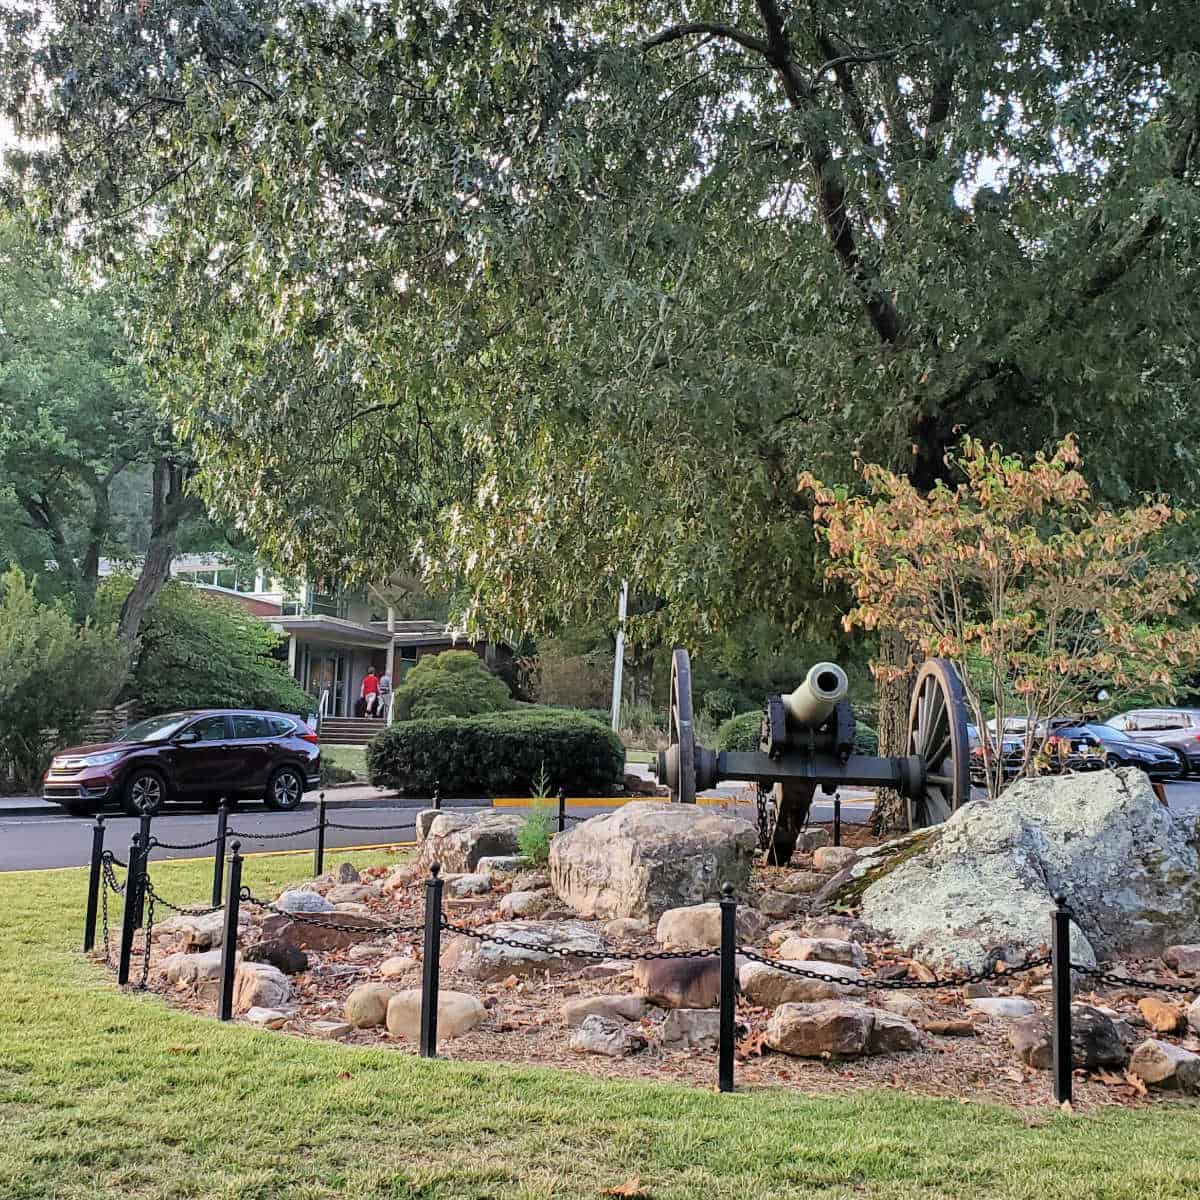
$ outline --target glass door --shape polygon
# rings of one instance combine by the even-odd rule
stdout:
[[[347,716],[346,695],[347,655],[310,646],[306,652],[307,664],[305,678],[307,691],[318,701],[324,692],[328,692],[328,701],[325,715],[339,717]]]

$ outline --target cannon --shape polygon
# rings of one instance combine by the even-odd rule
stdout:
[[[818,787],[830,795],[843,785],[896,789],[907,801],[909,825],[913,830],[942,822],[971,797],[966,706],[961,682],[950,660],[930,658],[918,669],[910,703],[906,755],[887,757],[855,753],[856,724],[844,671],[834,663],[817,663],[792,693],[767,697],[757,752],[714,751],[696,742],[688,651],[676,648],[672,664],[668,748],[658,754],[658,777],[675,802],[694,803],[697,793],[728,779],[757,784],[760,842],[770,862],[782,865],[789,861]]]

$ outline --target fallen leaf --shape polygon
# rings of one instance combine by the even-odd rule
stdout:
[[[200,1053],[201,1049],[201,1045],[180,1045],[168,1047],[168,1053],[178,1055],[196,1055]]]
[[[738,1057],[746,1058],[752,1055],[762,1056],[766,1048],[766,1035],[765,1030],[750,1035],[740,1040],[736,1045],[735,1050]]]
[[[622,1184],[603,1190],[601,1194],[605,1196],[626,1198],[624,1200],[648,1200],[649,1192],[643,1188],[639,1175],[634,1175],[625,1180]]]
[[[1124,1080],[1139,1096],[1145,1096],[1149,1093],[1145,1082],[1137,1075],[1127,1070],[1124,1073]]]
[[[1096,1076],[1098,1080],[1107,1086],[1125,1086],[1127,1081],[1124,1077],[1105,1071],[1099,1071]]]
[[[338,1079],[342,1081],[349,1081],[352,1077],[351,1073],[347,1071],[343,1071],[339,1073]]]
[[[1026,1080],[1022,1071],[1018,1068],[1007,1068],[1004,1073],[1006,1077],[1015,1082],[1022,1083]]]

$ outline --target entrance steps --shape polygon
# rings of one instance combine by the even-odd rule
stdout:
[[[383,719],[325,717],[320,722],[319,736],[322,742],[337,745],[365,745],[387,726]]]

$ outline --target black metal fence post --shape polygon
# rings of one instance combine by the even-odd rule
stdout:
[[[557,794],[557,832],[562,833],[565,828],[565,812],[566,800],[564,788],[560,787]]]
[[[137,905],[140,888],[140,873],[143,868],[139,834],[135,834],[131,840],[125,884],[121,939],[118,964],[118,984],[124,985],[128,984],[134,933],[138,925],[137,916]]]
[[[432,808],[439,811],[441,807],[440,786],[440,781],[435,783],[431,804]]]
[[[139,834],[142,864],[139,874],[139,884],[136,899],[136,927],[140,928],[144,924],[145,902],[145,889],[143,885],[148,866],[148,858],[152,844],[150,831],[153,813],[142,812],[139,821]]]
[[[737,930],[736,924],[737,904],[732,883],[725,883],[720,904],[721,920],[719,1036],[719,1092],[732,1092],[734,1088],[735,1023],[737,983],[736,972]]]
[[[833,802],[833,846],[840,846],[841,842],[841,815],[842,804],[840,792],[835,792]]]
[[[316,831],[316,839],[314,853],[314,876],[322,875],[324,868],[325,840],[327,815],[326,802],[326,795],[323,790],[319,795],[318,804],[318,827]]]
[[[443,881],[440,877],[440,865],[436,862],[431,865],[429,878],[426,883],[421,1015],[420,1026],[420,1055],[429,1058],[436,1057],[442,906]]]
[[[94,948],[100,887],[102,882],[102,865],[105,833],[103,816],[97,816],[93,832],[83,945],[83,952],[87,952]]]
[[[235,839],[231,846],[231,854],[229,858],[221,964],[221,987],[219,1011],[219,1020],[226,1021],[232,1020],[234,985],[237,961],[238,922],[241,886],[242,858],[240,854],[241,842]]]
[[[226,848],[227,825],[228,819],[228,807],[224,796],[220,802],[217,812],[217,820],[216,843],[214,849],[212,893],[212,906],[216,907],[222,904],[223,871]]]
[[[1070,927],[1072,914],[1062,894],[1055,896],[1055,908],[1052,915],[1051,970],[1053,1009],[1052,1045],[1053,1051],[1054,1095],[1058,1104],[1072,1100],[1073,1078],[1072,1018],[1071,1010],[1072,986],[1070,951]]]

